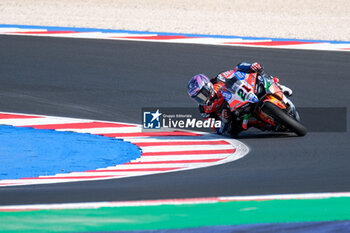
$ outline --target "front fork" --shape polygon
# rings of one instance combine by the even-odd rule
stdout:
[[[280,98],[280,96],[275,96],[272,94],[265,94],[258,105],[256,107],[255,111],[254,111],[258,118],[264,122],[265,122],[273,126],[277,126],[273,118],[272,118],[267,114],[263,111],[262,112],[263,107],[266,102],[269,102],[275,105],[279,108],[281,109],[285,109],[287,108],[283,101]]]

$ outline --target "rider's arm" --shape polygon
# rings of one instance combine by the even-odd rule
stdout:
[[[252,63],[242,62],[240,63],[236,66],[235,71],[240,71],[248,73],[258,72],[262,72],[263,70],[263,68],[259,63],[255,62],[251,64]]]
[[[237,65],[235,69],[235,71],[250,72],[251,72],[250,66],[251,68],[251,63],[242,62],[238,64]]]

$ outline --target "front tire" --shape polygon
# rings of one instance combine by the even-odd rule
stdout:
[[[275,105],[269,102],[265,102],[262,108],[262,111],[271,117],[277,122],[281,124],[291,131],[295,133],[299,136],[304,136],[308,133],[307,132],[306,128],[300,123],[296,120],[287,114],[286,112],[279,108]]]

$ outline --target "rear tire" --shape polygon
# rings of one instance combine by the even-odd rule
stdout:
[[[281,124],[291,131],[295,133],[299,136],[304,136],[307,134],[307,130],[304,126],[281,109],[269,102],[265,102],[263,106],[262,111],[264,112],[271,117],[277,122]]]

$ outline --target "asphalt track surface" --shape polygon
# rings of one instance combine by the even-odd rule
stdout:
[[[335,52],[219,46],[102,40],[34,37],[24,36],[0,36],[0,111],[62,116],[134,123],[141,123],[141,107],[191,107],[195,106],[186,93],[186,84],[191,76],[198,73],[205,73],[211,77],[221,70],[229,69],[241,61],[259,61],[269,73],[279,76],[281,82],[294,90],[293,100],[297,107],[349,107],[350,93],[350,52]],[[272,134],[249,132],[243,135],[240,140],[250,147],[250,153],[240,160],[217,166],[180,172],[111,180],[11,187],[0,187],[0,204],[56,203],[71,202],[111,201],[244,195],[319,192],[337,192],[350,191],[350,137],[348,128],[346,133],[310,133],[304,137],[294,137]]]

